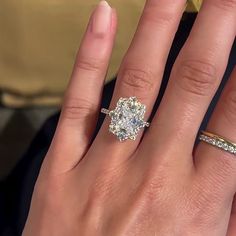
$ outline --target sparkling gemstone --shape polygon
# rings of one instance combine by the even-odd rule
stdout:
[[[210,143],[210,140],[212,140],[208,137],[206,137],[206,142]]]
[[[229,146],[229,151],[232,153],[234,153],[234,147],[233,146]]]
[[[220,140],[217,145],[218,147],[222,148],[223,146],[223,144]]]
[[[129,98],[121,98],[117,103],[116,109],[110,112],[111,122],[109,131],[111,132],[117,136],[120,141],[123,141],[128,139],[135,140],[137,137],[139,130],[145,127],[144,117],[145,113],[146,107],[138,101],[136,97],[133,97]]]
[[[214,139],[210,138],[209,137],[208,142],[212,144],[213,140]]]
[[[228,149],[228,144],[227,143],[223,143],[223,149],[227,151]]]

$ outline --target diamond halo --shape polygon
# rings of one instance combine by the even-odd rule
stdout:
[[[104,108],[100,111],[110,116],[111,120],[111,122],[109,126],[109,131],[116,136],[121,142],[129,139],[132,140],[136,140],[136,139],[138,135],[139,131],[145,127],[149,127],[149,123],[144,121],[145,111],[146,113],[146,107],[144,104],[140,103],[136,97],[132,97],[128,98],[120,98],[115,109],[110,111]]]

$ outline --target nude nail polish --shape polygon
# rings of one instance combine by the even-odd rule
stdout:
[[[98,5],[95,10],[92,21],[92,33],[100,35],[103,35],[110,31],[111,27],[112,15],[112,9],[107,2],[107,1],[102,0]]]

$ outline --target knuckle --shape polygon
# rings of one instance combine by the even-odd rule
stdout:
[[[236,7],[236,0],[213,0],[214,4],[221,9],[226,10],[231,10]]]
[[[211,195],[209,191],[204,188],[201,189],[197,189],[193,198],[191,201],[190,207],[194,213],[194,214],[198,214],[198,212],[200,216],[204,216],[206,213],[208,216],[208,212],[210,205],[214,205],[215,200],[216,201],[212,193]],[[208,209],[208,210],[205,209],[209,208]],[[210,201],[211,200],[213,201]]]
[[[154,24],[160,28],[169,26],[175,24],[178,16],[178,12],[177,8],[179,7],[179,3],[176,2],[178,1],[172,0],[160,0],[164,2],[168,2],[165,6],[165,4],[162,5],[164,6],[160,8],[160,2],[159,2],[155,0],[147,0],[147,3],[144,10],[143,16],[144,22],[148,22],[149,23]]]
[[[189,93],[200,96],[208,96],[209,92],[217,86],[217,82],[216,69],[213,65],[205,62],[192,60],[190,61],[184,61],[180,66],[177,72],[177,79],[175,80],[178,86]]]
[[[149,5],[144,11],[143,17],[144,21],[144,22],[154,24],[159,26],[160,27],[164,27],[168,26],[176,21],[176,14],[171,11],[166,11],[160,10],[159,6],[157,6],[153,4],[149,4]],[[158,15],[157,13],[158,11]],[[153,5],[155,6],[152,6]]]
[[[199,184],[194,184],[191,194],[190,192],[186,204],[187,208],[186,209],[189,215],[192,222],[191,224],[198,228],[206,227],[206,226],[210,227],[212,224],[212,226],[217,222],[215,222],[217,214],[220,209],[219,205],[222,204],[222,199],[216,194],[215,187],[214,189],[210,186],[207,188],[205,184],[201,184],[197,183]]]
[[[100,205],[107,199],[107,195],[109,190],[109,187],[103,182],[97,182],[92,185],[92,188],[89,193],[88,199],[89,205]]]
[[[118,179],[116,178],[123,172],[122,166],[121,168],[119,165],[115,167],[113,165],[112,167],[106,164],[104,164],[104,166],[99,169],[95,179],[92,184],[90,190],[90,195],[91,199],[92,199],[96,198],[98,202],[106,200],[108,198],[115,198],[117,187],[118,182],[119,184],[119,179],[115,185],[114,183],[114,179]]]
[[[232,183],[230,180],[236,173],[236,166],[232,162],[235,160],[232,160],[232,154],[228,152],[220,152],[217,157],[216,155],[217,161],[209,168],[208,175],[208,183],[209,181],[212,185],[213,186],[220,186],[218,187],[226,186],[227,183]],[[219,191],[219,189],[215,188],[215,191]]]
[[[77,70],[81,71],[82,69],[82,71],[93,72],[100,72],[104,66],[105,63],[102,61],[96,60],[98,59],[90,58],[84,58],[80,57],[77,61],[75,65]]]
[[[139,97],[145,94],[147,96],[148,93],[154,89],[154,82],[153,75],[150,71],[146,71],[139,69],[129,68],[125,68],[122,73],[121,84],[121,86],[125,88],[134,92],[134,96],[137,92],[140,96]]]
[[[159,174],[158,176],[150,176],[146,178],[143,182],[140,187],[140,192],[139,190],[140,195],[145,202],[146,202],[147,206],[152,206],[150,207],[156,206],[162,204],[164,204],[165,200],[161,198],[166,198],[168,190],[165,187],[168,180],[167,181],[167,176],[160,173]]]
[[[146,211],[150,212],[154,212],[155,216],[156,215],[158,211],[161,216],[163,212],[164,212],[168,214],[170,209],[173,209],[173,206],[176,205],[181,206],[181,201],[180,201],[182,192],[180,193],[173,183],[173,177],[167,176],[169,174],[163,173],[162,173],[158,171],[158,175],[156,174],[151,176],[145,177],[143,181],[140,185],[137,192],[136,201],[136,205],[142,206]],[[176,213],[174,209],[171,213],[174,214]]]
[[[70,98],[66,98],[65,101],[62,112],[64,118],[71,120],[80,120],[88,117],[89,116],[93,116],[97,111],[97,110],[96,106],[89,101],[84,99]]]
[[[226,118],[228,122],[234,126],[236,125],[236,90],[232,90],[223,98],[222,102],[223,102],[222,108],[224,112],[223,113]]]
[[[152,204],[149,205],[153,205],[153,203],[156,203],[157,199],[157,195],[159,195],[162,190],[163,186],[162,183],[164,182],[160,182],[150,181],[144,186],[143,187],[144,193],[144,197],[147,202]]]

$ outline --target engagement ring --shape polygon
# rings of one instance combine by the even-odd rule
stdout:
[[[146,110],[146,106],[139,102],[136,97],[132,97],[128,98],[120,98],[115,109],[110,111],[104,108],[102,108],[101,112],[111,117],[111,122],[109,126],[109,131],[113,134],[117,136],[117,137],[120,141],[124,141],[128,139],[132,140],[136,140],[136,139],[138,135],[139,131],[145,127],[149,127],[150,125],[149,123],[144,121],[144,117]]]

